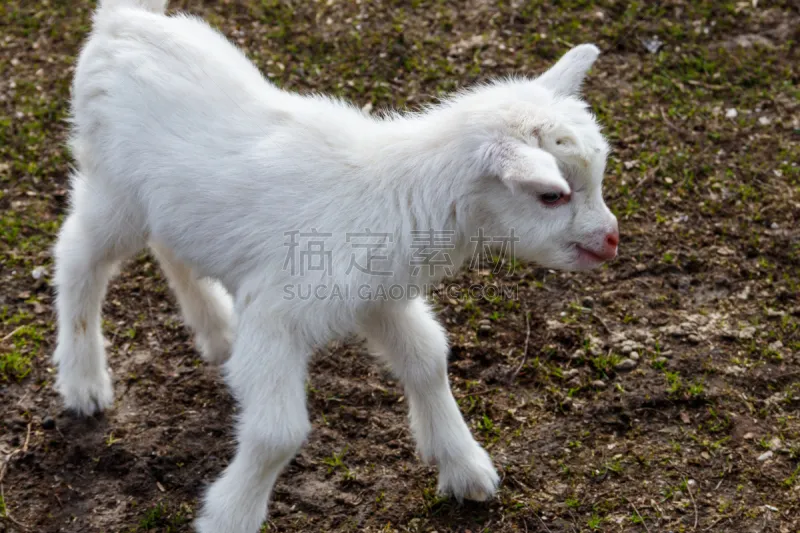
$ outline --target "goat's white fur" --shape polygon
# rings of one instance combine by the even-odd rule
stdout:
[[[311,430],[303,392],[308,359],[314,348],[337,336],[361,332],[404,384],[410,407],[411,426],[423,460],[439,465],[439,489],[460,499],[486,500],[494,494],[499,480],[488,454],[474,441],[450,391],[446,372],[448,337],[421,298],[388,301],[286,298],[283,288],[297,280],[285,267],[286,231],[385,232],[394,238],[387,257],[393,271],[391,282],[399,285],[436,283],[442,276],[410,268],[412,230],[453,231],[455,248],[448,252],[456,268],[471,254],[470,236],[517,233],[516,255],[556,269],[590,268],[575,246],[597,247],[617,223],[602,200],[601,185],[608,148],[591,113],[576,93],[599,52],[593,45],[578,45],[539,79],[507,79],[465,91],[419,113],[374,118],[337,99],[288,93],[270,84],[236,47],[200,20],[185,15],[164,16],[165,0],[102,0],[89,38],[78,60],[72,95],[73,127],[71,147],[78,166],[72,180],[71,207],[55,248],[58,323],[57,384],[67,407],[85,416],[113,406],[113,391],[103,346],[100,311],[106,285],[119,263],[149,244],[159,260],[206,360],[224,364],[225,377],[243,410],[237,424],[238,451],[231,464],[207,492],[196,526],[201,533],[255,533],[265,518],[269,494],[279,474]],[[333,270],[305,272],[301,280],[311,286],[376,287],[388,281],[347,267],[354,249],[335,237],[329,244]],[[537,196],[549,192],[572,194],[568,204],[545,208]]]

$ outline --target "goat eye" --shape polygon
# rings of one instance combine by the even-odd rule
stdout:
[[[554,192],[546,193],[540,195],[540,200],[546,205],[551,206],[559,204],[564,196],[560,193]]]

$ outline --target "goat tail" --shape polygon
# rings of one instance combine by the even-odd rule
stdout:
[[[140,9],[154,13],[159,14],[165,13],[168,1],[169,0],[100,0],[100,10],[115,10],[121,8],[129,8]]]

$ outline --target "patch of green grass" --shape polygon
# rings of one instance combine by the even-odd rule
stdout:
[[[604,520],[603,518],[595,514],[594,514],[587,520],[587,525],[590,529],[595,531],[600,530]]]
[[[565,504],[568,508],[573,509],[578,509],[581,505],[581,504],[580,500],[576,497],[572,496],[573,497],[569,497],[565,500]]]
[[[795,469],[791,475],[782,482],[785,487],[793,487],[797,481],[800,474],[800,463]]]
[[[682,380],[678,372],[667,371],[664,375],[667,382],[667,392],[671,395],[676,395],[682,390],[683,386]]]
[[[15,349],[4,354],[0,354],[0,377],[5,380],[20,380],[27,376],[32,370],[32,359]]]
[[[599,355],[590,357],[589,362],[596,371],[604,377],[613,372],[614,367],[622,361],[621,356],[612,352],[605,355]]]
[[[347,452],[347,447],[339,453],[334,453],[329,457],[323,458],[323,463],[328,466],[328,475],[337,471],[341,471],[345,480],[351,480],[355,478],[355,476],[351,470],[346,465],[343,460],[343,459]]]
[[[183,530],[186,525],[190,522],[188,505],[183,504],[176,512],[171,512],[167,504],[160,502],[153,507],[150,508],[140,520],[135,531],[157,531],[161,533],[175,533]]]
[[[13,380],[22,380],[31,372],[33,364],[33,358],[38,354],[41,344],[44,340],[44,334],[38,326],[31,324],[17,325],[33,319],[29,313],[22,311],[6,319],[7,308],[3,309],[1,316],[4,327],[12,330],[7,339],[2,341],[4,345],[10,345],[10,349],[6,349],[0,353],[0,380],[6,381]]]
[[[493,421],[488,415],[484,413],[480,420],[478,420],[477,425],[478,430],[488,439],[495,439],[500,436],[500,432]]]

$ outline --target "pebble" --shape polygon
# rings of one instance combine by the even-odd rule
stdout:
[[[56,425],[55,420],[49,416],[46,416],[42,421],[42,428],[45,430],[51,430],[55,429]]]
[[[757,460],[760,462],[763,462],[773,457],[774,453],[772,450],[769,450],[759,456]]]
[[[732,119],[737,117],[738,115],[738,111],[734,108],[730,108],[728,109],[727,109],[725,114],[726,118]]]
[[[749,326],[739,331],[738,336],[741,340],[750,340],[754,338],[756,330],[755,327]]]
[[[602,389],[606,388],[606,384],[604,381],[600,380],[595,380],[590,384],[594,387],[598,389]]]
[[[579,375],[579,370],[574,368],[568,370],[564,372],[563,373],[562,375],[564,379],[568,379],[573,377]]]
[[[34,279],[34,280],[38,280],[42,278],[46,275],[47,271],[45,267],[41,266],[37,266],[39,267],[36,267],[32,270],[31,274]]]
[[[633,370],[637,365],[636,361],[629,359],[624,359],[616,365],[615,370],[621,371],[625,372]]]
[[[631,359],[634,361],[639,361],[640,357],[639,353],[635,351],[632,351],[629,355],[630,359]]]

